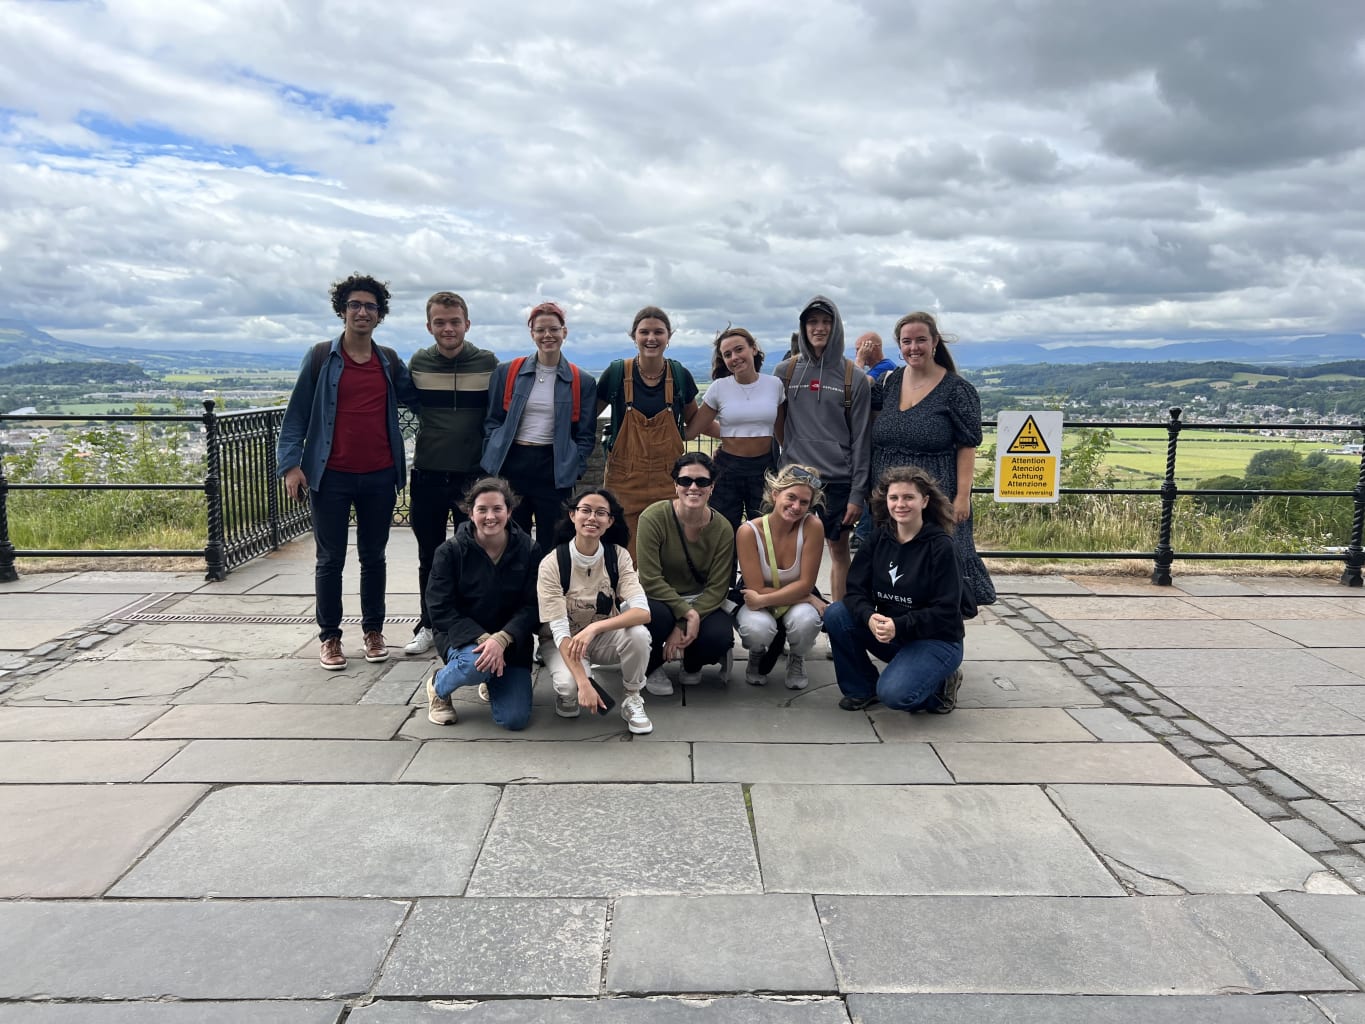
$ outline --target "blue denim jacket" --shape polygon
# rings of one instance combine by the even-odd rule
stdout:
[[[312,349],[305,353],[283,420],[277,445],[278,473],[282,478],[289,469],[299,466],[303,469],[309,488],[315,491],[319,488],[332,446],[339,383],[344,364],[340,334],[333,342],[322,369],[315,379],[312,370]],[[388,384],[387,418],[389,439],[394,462],[396,487],[400,489],[406,480],[405,449],[397,412],[398,402],[416,411],[418,396],[406,366],[400,358],[392,365],[376,345],[374,355],[380,359]]]
[[[580,419],[576,424],[572,420],[572,374],[567,359],[562,358],[557,368],[554,395],[554,424],[553,447],[554,487],[561,490],[573,487],[586,470],[587,460],[595,446],[597,431],[595,378],[580,368]],[[503,403],[510,361],[499,364],[490,381],[488,414],[485,422],[482,467],[489,474],[499,474],[514,441],[525,406],[535,382],[536,359],[532,354],[522,365],[516,381],[509,408],[504,412]]]

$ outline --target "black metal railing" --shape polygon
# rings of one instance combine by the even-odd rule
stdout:
[[[287,496],[277,475],[276,448],[284,411],[281,407],[216,413],[214,401],[206,399],[202,416],[0,414],[0,421],[202,424],[205,441],[204,478],[198,483],[78,483],[8,482],[0,459],[0,582],[17,580],[16,557],[204,557],[208,580],[223,580],[232,569],[312,530],[310,508]],[[1061,494],[1159,497],[1153,548],[1123,551],[981,550],[982,557],[1019,559],[1080,560],[1152,559],[1152,583],[1170,586],[1175,560],[1336,561],[1345,563],[1340,581],[1350,587],[1362,586],[1362,531],[1365,526],[1365,452],[1354,490],[1273,490],[1239,489],[1181,490],[1177,482],[1179,439],[1183,429],[1248,431],[1248,423],[1184,423],[1181,409],[1173,408],[1163,426],[1166,434],[1165,473],[1160,487],[1061,488]],[[9,534],[8,493],[29,490],[151,490],[203,492],[207,508],[207,537],[203,549],[166,549],[16,550]],[[1181,493],[1210,497],[1264,497],[1353,498],[1354,510],[1349,539],[1343,551],[1255,552],[1177,551],[1172,542]],[[1325,434],[1365,434],[1365,424],[1257,424],[1257,428]],[[1152,422],[1068,421],[1067,429],[1153,428]],[[399,493],[394,523],[405,524],[410,520],[406,486]],[[406,410],[400,410],[400,424],[406,439],[414,436],[418,419]],[[704,438],[690,447],[714,447],[714,439]],[[991,488],[977,486],[973,494],[991,494]]]
[[[1103,488],[1060,488],[1059,494],[1096,495],[1117,495],[1159,497],[1161,501],[1154,549],[1122,551],[1073,551],[979,550],[981,557],[1027,559],[1129,560],[1150,558],[1154,562],[1150,580],[1159,587],[1172,585],[1171,569],[1175,560],[1234,561],[1324,561],[1345,562],[1339,582],[1350,587],[1361,587],[1365,553],[1362,549],[1362,531],[1365,526],[1365,450],[1362,455],[1354,490],[1260,489],[1193,489],[1182,492],[1176,479],[1179,437],[1183,429],[1222,430],[1244,433],[1249,429],[1365,435],[1365,424],[1307,424],[1185,423],[1182,408],[1170,408],[1165,424],[1166,442],[1165,470],[1160,488],[1107,487]],[[1183,493],[1205,498],[1233,496],[1251,498],[1281,497],[1352,498],[1354,502],[1353,521],[1345,552],[1241,552],[1177,551],[1172,544],[1178,497]],[[1151,422],[1111,421],[1067,421],[1067,429],[1151,429]],[[993,494],[991,487],[973,487],[973,494]],[[997,427],[994,421],[984,421],[983,426]]]

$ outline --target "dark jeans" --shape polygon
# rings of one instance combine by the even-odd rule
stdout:
[[[566,516],[565,506],[571,495],[571,489],[559,489],[554,486],[554,455],[552,446],[530,446],[513,443],[503,465],[501,473],[521,500],[511,517],[527,534],[531,533],[533,515],[535,520],[535,537],[546,552],[552,547],[555,528],[559,520]]]
[[[426,600],[426,589],[435,551],[446,538],[447,523],[452,522],[456,527],[468,517],[458,508],[465,491],[478,474],[425,471],[414,468],[410,475],[409,499],[410,505],[410,524],[417,542],[421,619],[415,631],[432,626]]]
[[[383,630],[385,616],[386,567],[385,554],[396,498],[396,470],[390,468],[374,473],[354,474],[328,470],[323,475],[320,489],[310,491],[310,497],[316,553],[315,579],[316,613],[320,641],[342,636],[342,580],[348,541],[351,508],[355,508],[357,553],[360,564],[360,594],[362,629],[366,632]]]
[[[963,643],[934,639],[916,639],[905,642],[883,643],[875,639],[867,625],[857,620],[843,602],[835,602],[826,609],[823,620],[830,639],[837,684],[844,695],[858,699],[876,698],[888,708],[910,712],[935,709],[940,705],[946,679],[962,664]],[[885,661],[886,666],[879,675],[868,654]]]
[[[771,454],[753,457],[741,457],[719,450],[713,458],[718,470],[710,505],[737,529],[745,521],[760,516],[765,485],[764,474],[775,467],[775,460]]]
[[[697,638],[683,651],[682,670],[688,672],[699,672],[706,664],[723,664],[726,654],[734,645],[734,618],[722,609],[716,609],[702,618]],[[651,639],[650,653],[646,673],[651,672],[663,663],[663,645],[677,623],[672,609],[667,605],[649,598],[651,619],[647,626]]]

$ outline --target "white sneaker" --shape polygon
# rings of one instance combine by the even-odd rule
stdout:
[[[804,665],[804,657],[788,653],[787,671],[785,684],[787,688],[797,690],[806,688],[809,682]]]
[[[558,716],[564,718],[577,718],[580,714],[580,706],[575,697],[571,695],[566,697],[556,693],[555,700],[555,711]]]
[[[629,731],[633,734],[647,734],[652,732],[653,726],[645,711],[643,698],[638,693],[627,695],[622,701],[620,707],[621,717],[626,721]]]
[[[669,696],[674,694],[674,688],[666,673],[665,667],[661,664],[646,677],[645,688],[651,695],[660,696]]]
[[[432,629],[423,627],[419,629],[410,642],[404,646],[405,655],[417,655],[426,654],[434,648],[434,635]]]
[[[681,685],[689,687],[699,685],[702,680],[702,671],[690,672],[680,670],[679,677],[679,681]]]
[[[477,691],[478,699],[485,703],[490,703],[491,699],[488,688],[487,681],[479,684]]]

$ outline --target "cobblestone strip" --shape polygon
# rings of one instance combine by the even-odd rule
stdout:
[[[1163,742],[1189,765],[1309,853],[1316,856],[1356,890],[1365,894],[1365,827],[1164,696],[1155,689],[1067,631],[1019,595],[1003,595],[991,611],[1131,721]]]
[[[115,620],[108,620],[65,632],[53,640],[39,645],[25,652],[0,655],[0,696],[17,685],[32,682],[34,678],[63,663],[76,652],[89,650],[105,640],[130,628],[131,623]]]

